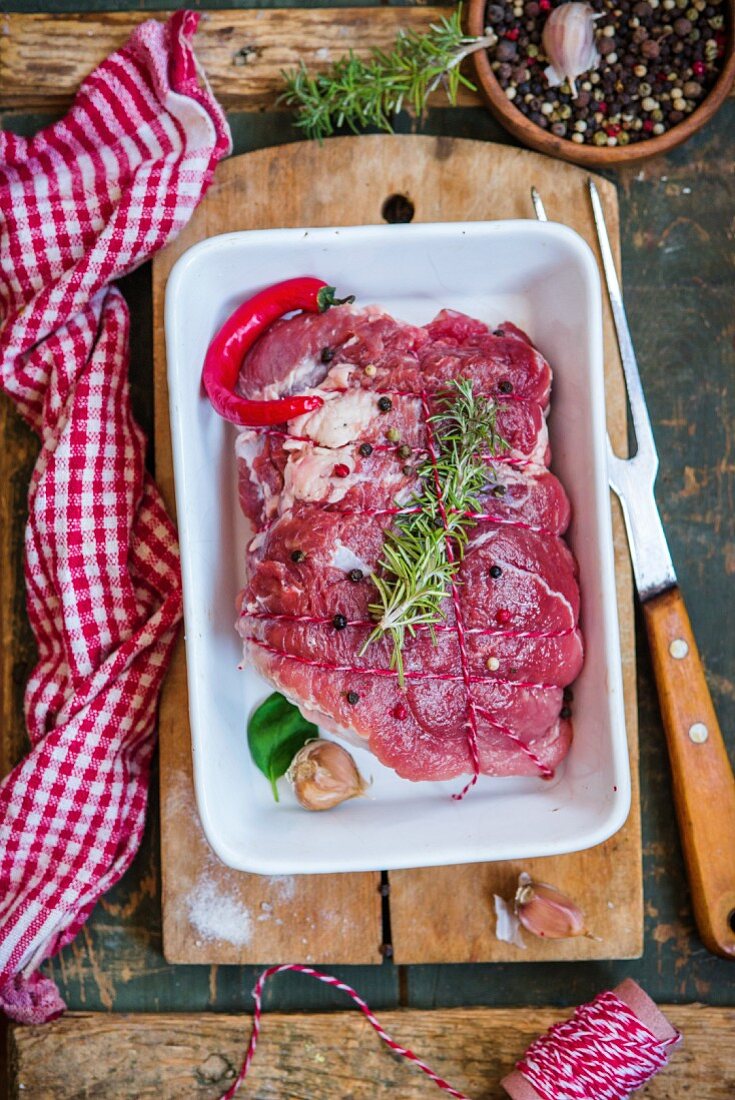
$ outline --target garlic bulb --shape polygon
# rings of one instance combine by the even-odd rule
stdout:
[[[576,77],[598,67],[600,63],[600,55],[595,45],[594,21],[600,17],[588,4],[572,0],[554,9],[550,14],[545,24],[542,37],[543,48],[552,63],[544,71],[550,87],[555,87],[567,80],[570,85],[573,98],[577,97]]]
[[[303,746],[295,756],[286,774],[299,803],[308,810],[319,811],[330,809],[349,799],[362,795],[367,787],[351,755],[337,743],[317,738]]]
[[[582,935],[588,935],[583,911],[570,899],[549,884],[534,882],[528,874],[524,872],[519,877],[519,883],[515,898],[515,912],[523,927],[536,936],[552,939],[571,938]]]

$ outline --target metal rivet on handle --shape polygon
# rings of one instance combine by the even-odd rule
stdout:
[[[669,651],[672,657],[676,659],[682,659],[687,656],[689,649],[687,642],[682,638],[676,638],[671,643],[669,647]]]
[[[697,722],[692,725],[689,730],[689,736],[693,743],[700,744],[705,742],[708,738],[708,730],[705,724],[700,722]]]

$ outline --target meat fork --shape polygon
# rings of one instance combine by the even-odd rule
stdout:
[[[588,188],[624,373],[636,440],[636,454],[625,460],[615,455],[608,436],[608,473],[610,484],[620,501],[626,526],[636,586],[642,604],[672,771],[674,799],[698,931],[703,942],[711,952],[735,959],[735,782],[684,601],[678,583],[654,495],[658,457],[600,199],[595,183],[590,178]],[[540,194],[532,186],[531,195],[537,220],[548,221]]]

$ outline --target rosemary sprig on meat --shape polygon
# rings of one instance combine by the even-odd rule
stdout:
[[[419,625],[432,627],[444,618],[442,605],[459,567],[472,529],[477,524],[471,514],[480,511],[480,494],[494,475],[486,460],[508,446],[496,428],[497,406],[492,399],[474,393],[471,380],[455,380],[442,400],[438,411],[430,419],[435,461],[429,456],[417,470],[422,487],[411,499],[386,535],[380,569],[372,578],[380,600],[369,607],[377,624],[360,652],[388,633],[393,641],[391,664],[399,673],[399,683],[403,683],[403,647],[407,633],[413,637]]]
[[[460,85],[475,91],[475,86],[460,70],[461,61],[470,53],[490,45],[489,39],[468,37],[462,31],[461,5],[448,17],[444,17],[424,34],[411,30],[400,32],[390,52],[374,48],[364,60],[352,52],[340,58],[327,71],[311,74],[302,63],[298,69],[282,73],[287,88],[279,99],[296,110],[296,126],[302,129],[307,137],[321,141],[343,125],[355,132],[370,126],[392,133],[392,117],[406,106],[419,118],[423,115],[429,95],[442,83],[449,100],[454,105]]]

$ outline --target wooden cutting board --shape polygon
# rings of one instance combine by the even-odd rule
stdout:
[[[399,963],[549,960],[638,957],[642,951],[642,879],[632,583],[624,531],[617,507],[613,518],[627,724],[633,779],[633,806],[626,827],[604,844],[589,851],[549,859],[391,872],[387,885],[378,873],[266,878],[232,871],[217,860],[204,838],[196,812],[192,780],[184,644],[179,643],[161,703],[160,738],[164,949],[168,961],[200,963],[312,962],[377,963],[388,952]],[[380,223],[391,196],[404,196],[413,207],[415,221],[486,220],[534,216],[528,191],[533,182],[540,191],[551,219],[567,223],[596,247],[582,170],[530,152],[478,141],[418,136],[368,136],[330,140],[323,145],[301,143],[247,154],[220,164],[210,192],[181,236],[154,260],[156,475],[172,513],[174,508],[163,320],[165,284],[174,261],[197,240],[227,231],[265,228]],[[511,896],[520,869],[553,883],[583,904],[597,940],[531,941],[525,951],[497,941],[494,934],[493,893]],[[608,425],[614,445],[623,454],[627,440],[625,393],[609,310],[605,303],[605,337]],[[618,209],[614,186],[597,178],[619,263]],[[393,201],[387,209],[406,209],[408,203]]]

